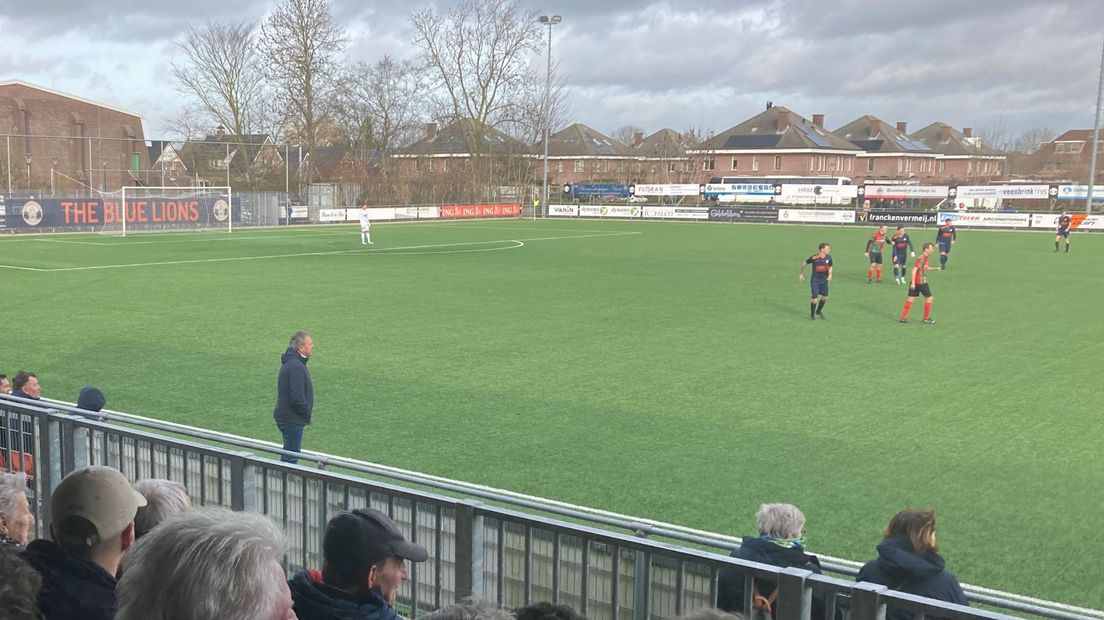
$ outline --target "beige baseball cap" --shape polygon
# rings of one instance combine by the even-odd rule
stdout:
[[[130,483],[122,473],[115,469],[103,466],[93,466],[74,471],[62,479],[50,498],[51,518],[54,528],[54,536],[57,541],[91,546],[120,533],[133,521],[138,508],[146,505],[146,499],[131,487]],[[65,532],[59,530],[57,526],[70,517],[80,517],[88,521],[95,529],[95,535],[81,536],[76,540]]]

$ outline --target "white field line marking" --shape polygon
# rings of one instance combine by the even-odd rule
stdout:
[[[565,240],[583,238],[638,235],[643,233],[637,232],[616,232],[595,234],[545,237],[522,239],[491,240],[440,244],[432,244],[386,248],[367,248],[346,250],[238,257],[230,257],[137,263],[54,268],[37,268],[0,265],[7,268],[43,272],[67,272],[140,267],[229,262],[317,256],[331,256],[357,254],[384,254],[398,251],[509,243],[522,244],[516,246],[494,249],[513,249],[521,246],[528,241]],[[408,254],[427,254],[436,252],[411,252]]]
[[[94,246],[111,245],[115,245],[117,244],[94,242],[59,239],[41,238],[36,238],[27,240],[37,241],[35,242],[60,243],[67,244],[90,245]]]
[[[329,233],[322,233],[294,235],[237,236],[211,237],[147,241],[101,242],[93,242],[40,238],[34,240],[41,242],[64,243],[111,247],[121,247],[141,245],[152,245],[207,242],[211,241],[220,242],[254,240],[277,240],[291,238],[324,237],[335,236],[345,236],[351,234],[347,232],[331,232]]]
[[[52,270],[50,269],[40,268],[10,265],[0,264],[0,268],[40,272],[47,272]]]

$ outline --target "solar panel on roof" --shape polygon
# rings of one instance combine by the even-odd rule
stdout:
[[[824,136],[822,136],[813,129],[801,124],[793,124],[790,126],[794,127],[817,146],[829,148],[833,146]]]
[[[875,140],[852,140],[853,144],[866,151],[876,151],[880,150],[884,144],[884,140],[877,139]]]
[[[781,135],[738,135],[730,136],[721,148],[768,148],[776,146],[781,139]]]
[[[907,150],[912,151],[928,151],[932,150],[923,142],[918,140],[905,139],[900,141],[901,145]]]

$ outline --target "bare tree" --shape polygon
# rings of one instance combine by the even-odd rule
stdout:
[[[208,117],[208,113],[198,102],[191,102],[178,109],[177,113],[163,122],[161,129],[167,137],[183,141],[192,140],[210,131],[212,124]]]
[[[981,140],[983,144],[991,148],[1003,151],[1007,151],[1011,149],[1013,141],[1007,123],[1003,117],[998,117],[996,120],[978,125],[974,135]]]
[[[1058,133],[1050,127],[1042,126],[1030,128],[1023,133],[1016,139],[1012,150],[1018,153],[1031,154],[1036,152],[1042,144],[1053,140]]]
[[[522,10],[517,0],[464,0],[442,15],[429,8],[413,13],[410,18],[415,31],[415,42],[421,49],[423,61],[439,85],[435,102],[437,111],[447,114],[450,120],[471,119],[474,134],[468,138],[471,153],[483,152],[484,129],[504,123],[523,122],[529,108],[526,103],[534,84],[544,84],[530,67],[529,58],[539,47],[540,27],[532,11]]]
[[[294,128],[310,151],[319,145],[319,133],[326,120],[325,115],[338,75],[338,59],[347,42],[344,31],[333,17],[330,1],[325,0],[285,0],[266,20],[261,29],[260,46],[267,57],[266,72],[277,88],[285,119]]]
[[[611,137],[622,144],[628,146],[633,146],[635,135],[639,133],[643,134],[643,129],[637,125],[633,124],[625,124],[614,131]]]
[[[387,55],[372,65],[360,61],[345,73],[336,94],[334,118],[341,127],[351,148],[360,151],[363,160],[368,150],[379,150],[385,173],[389,153],[412,140],[418,131],[420,122],[425,116],[423,96],[426,89],[424,73],[411,61],[398,61]]]

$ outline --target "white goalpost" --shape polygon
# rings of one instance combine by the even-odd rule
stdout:
[[[235,217],[240,218],[240,208],[235,205],[232,188],[228,186],[205,186],[169,187],[125,186],[118,193],[118,199],[110,195],[102,195],[103,204],[102,223],[97,233],[125,235],[135,232],[176,231],[221,231],[232,232]]]

